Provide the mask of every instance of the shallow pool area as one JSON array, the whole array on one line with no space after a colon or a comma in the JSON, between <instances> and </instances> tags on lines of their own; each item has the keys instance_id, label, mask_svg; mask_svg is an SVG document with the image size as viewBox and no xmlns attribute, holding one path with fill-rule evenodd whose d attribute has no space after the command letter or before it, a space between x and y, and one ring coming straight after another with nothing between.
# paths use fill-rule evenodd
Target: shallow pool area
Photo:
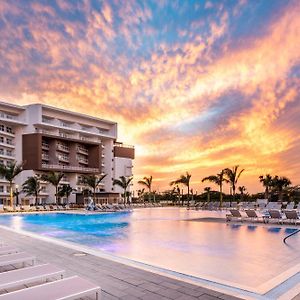
<instances>
[{"instance_id":1,"label":"shallow pool area","mask_svg":"<svg viewBox=\"0 0 300 300\"><path fill-rule=\"evenodd\" d=\"M5 215L0 216L0 224L15 229L36 233L40 235L76 243L139 262L197 277L230 284L251 289L255 289L271 280L300 263L300 234L291 237L286 245L282 241L284 237L295 230L293 226L285 227L274 224L270 225L233 224L229 223L205 221L199 222L193 220L200 218L223 217L225 212L189 211L185 209L171 208L150 208L148 209L137 209L131 212L88 214L89 215L60 213Z\"/></svg>"}]
</instances>

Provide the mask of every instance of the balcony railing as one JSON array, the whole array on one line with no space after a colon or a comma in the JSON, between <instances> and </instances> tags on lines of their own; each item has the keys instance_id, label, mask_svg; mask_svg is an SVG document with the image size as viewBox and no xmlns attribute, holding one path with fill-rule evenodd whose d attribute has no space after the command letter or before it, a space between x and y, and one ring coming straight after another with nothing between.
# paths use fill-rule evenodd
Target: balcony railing
<instances>
[{"instance_id":1,"label":"balcony railing","mask_svg":"<svg viewBox=\"0 0 300 300\"><path fill-rule=\"evenodd\" d=\"M134 149L134 146L133 145L129 145L121 143L119 144L120 143L115 143L114 145L115 147L128 148Z\"/></svg>"},{"instance_id":2,"label":"balcony railing","mask_svg":"<svg viewBox=\"0 0 300 300\"><path fill-rule=\"evenodd\" d=\"M12 120L18 120L17 117L9 114L3 113L5 112L0 112L0 118L2 118Z\"/></svg>"},{"instance_id":3,"label":"balcony railing","mask_svg":"<svg viewBox=\"0 0 300 300\"><path fill-rule=\"evenodd\" d=\"M77 158L77 159L79 163L88 164L88 159L82 158Z\"/></svg>"},{"instance_id":4,"label":"balcony railing","mask_svg":"<svg viewBox=\"0 0 300 300\"><path fill-rule=\"evenodd\" d=\"M84 154L88 154L88 149L81 147L77 147L77 152L84 153Z\"/></svg>"},{"instance_id":5,"label":"balcony railing","mask_svg":"<svg viewBox=\"0 0 300 300\"><path fill-rule=\"evenodd\" d=\"M66 152L69 152L70 148L69 147L64 145L58 144L57 147L58 150Z\"/></svg>"},{"instance_id":6,"label":"balcony railing","mask_svg":"<svg viewBox=\"0 0 300 300\"><path fill-rule=\"evenodd\" d=\"M49 169L54 169L70 171L79 172L99 172L99 169L97 168L80 167L78 166L60 165L50 164L42 164L42 168Z\"/></svg>"},{"instance_id":7,"label":"balcony railing","mask_svg":"<svg viewBox=\"0 0 300 300\"><path fill-rule=\"evenodd\" d=\"M59 156L55 156L57 157L59 161L68 162L69 162L69 157L60 155L57 155Z\"/></svg>"},{"instance_id":8,"label":"balcony railing","mask_svg":"<svg viewBox=\"0 0 300 300\"><path fill-rule=\"evenodd\" d=\"M49 155L47 154L42 154L42 159L45 160L49 160Z\"/></svg>"},{"instance_id":9,"label":"balcony railing","mask_svg":"<svg viewBox=\"0 0 300 300\"><path fill-rule=\"evenodd\" d=\"M42 144L42 148L47 149L48 151L49 147L49 144L43 142Z\"/></svg>"}]
</instances>

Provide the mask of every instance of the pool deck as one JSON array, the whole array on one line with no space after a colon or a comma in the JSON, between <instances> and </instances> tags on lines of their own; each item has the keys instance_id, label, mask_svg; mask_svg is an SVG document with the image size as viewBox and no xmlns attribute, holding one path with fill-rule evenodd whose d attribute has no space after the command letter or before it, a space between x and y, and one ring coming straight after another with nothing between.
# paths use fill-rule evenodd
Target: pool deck
<instances>
[{"instance_id":1,"label":"pool deck","mask_svg":"<svg viewBox=\"0 0 300 300\"><path fill-rule=\"evenodd\" d=\"M116 299L139 299L152 300L165 299L188 300L200 299L201 300L228 300L241 299L236 297L231 296L212 290L200 286L177 280L130 266L106 259L88 254L84 256L74 256L74 249L62 246L8 230L0 228L0 232L1 240L10 245L18 248L36 256L38 264L48 262L64 268L66 271L66 276L78 275L88 279L99 285L102 289L101 300ZM80 298L86 300L94 299L90 297ZM8 292L2 290L0 293ZM12 265L10 269L15 268Z\"/></svg>"}]
</instances>

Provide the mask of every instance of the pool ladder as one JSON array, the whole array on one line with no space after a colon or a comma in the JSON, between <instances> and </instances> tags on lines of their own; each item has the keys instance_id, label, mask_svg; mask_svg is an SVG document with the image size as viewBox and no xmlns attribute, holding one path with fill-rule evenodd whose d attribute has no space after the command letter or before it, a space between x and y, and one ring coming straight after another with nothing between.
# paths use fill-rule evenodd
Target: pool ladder
<instances>
[{"instance_id":1,"label":"pool ladder","mask_svg":"<svg viewBox=\"0 0 300 300\"><path fill-rule=\"evenodd\" d=\"M283 242L286 243L286 240L290 237L294 235L299 232L300 232L300 229L297 229L297 230L293 232L287 236L283 239Z\"/></svg>"}]
</instances>

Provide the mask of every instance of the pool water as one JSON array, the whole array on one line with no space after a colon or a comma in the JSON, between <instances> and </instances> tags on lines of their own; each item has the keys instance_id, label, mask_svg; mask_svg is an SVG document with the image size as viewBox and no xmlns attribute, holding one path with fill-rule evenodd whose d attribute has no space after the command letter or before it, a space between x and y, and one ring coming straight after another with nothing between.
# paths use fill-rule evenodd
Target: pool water
<instances>
[{"instance_id":1,"label":"pool water","mask_svg":"<svg viewBox=\"0 0 300 300\"><path fill-rule=\"evenodd\" d=\"M46 236L73 242L119 256L182 273L202 278L214 279L254 288L272 279L300 262L300 234L290 237L287 245L282 242L283 238L296 229L271 225L228 224L208 221L198 222L193 220L197 218L221 217L225 213L217 212L189 211L185 209L170 208L152 208L150 209L139 209L129 212L89 215L55 213L51 214L38 214L10 215L0 216L0 224L16 229L20 229Z\"/></svg>"}]
</instances>

